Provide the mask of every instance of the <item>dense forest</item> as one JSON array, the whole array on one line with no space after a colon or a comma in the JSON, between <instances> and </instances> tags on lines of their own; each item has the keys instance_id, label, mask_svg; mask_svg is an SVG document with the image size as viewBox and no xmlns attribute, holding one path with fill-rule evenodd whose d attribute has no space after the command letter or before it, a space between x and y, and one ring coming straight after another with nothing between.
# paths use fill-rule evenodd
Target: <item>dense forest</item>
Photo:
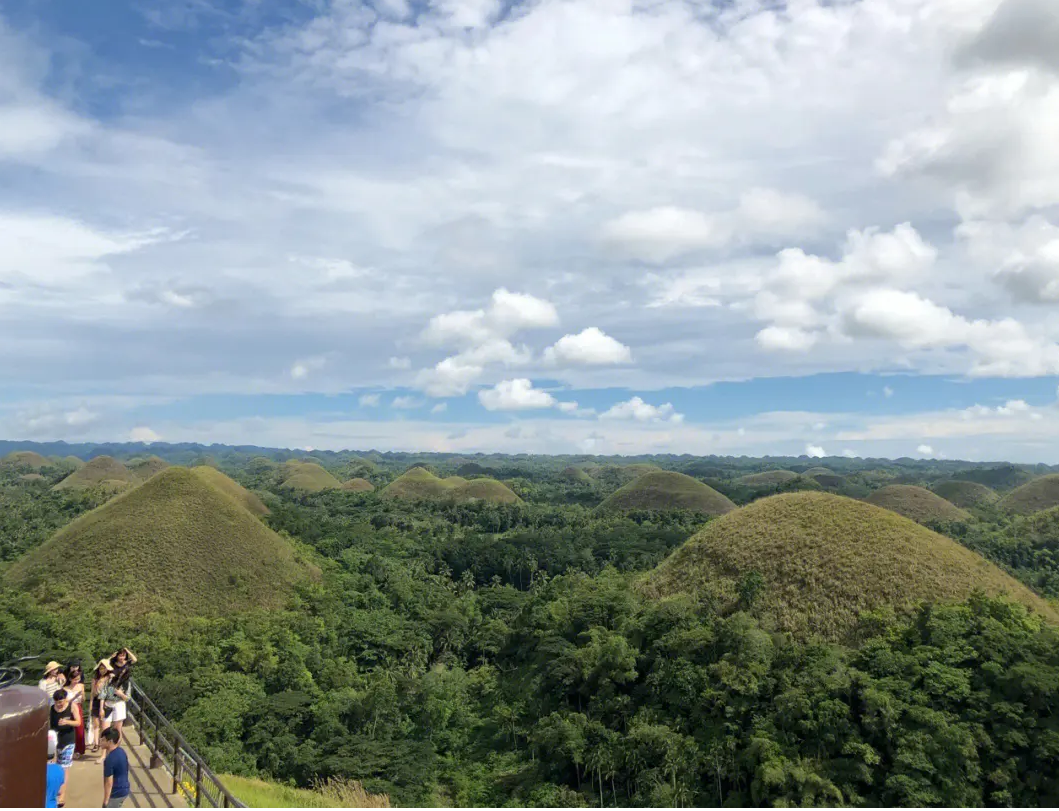
<instances>
[{"instance_id":1,"label":"dense forest","mask_svg":"<svg viewBox=\"0 0 1059 811\"><path fill-rule=\"evenodd\" d=\"M691 509L599 509L607 497L636 478L629 464L684 472L741 506L778 494L824 491L859 500L893 484L929 488L944 480L985 483L997 500L968 505L962 521L921 519L922 523L981 555L1046 599L1059 600L1059 518L1054 509L1021 514L1009 494L1052 473L1049 469L901 461L655 457L616 461L583 457L454 457L422 454L313 454L311 459L341 481L361 476L375 492L285 487L281 465L300 454L280 451L172 446L149 449L171 464L216 466L268 505L262 522L288 541L319 575L297 584L281 608L192 616L154 609L131 616L93 599L119 561L85 561L74 589L18 588L7 578L0 592L0 659L32 652L90 661L120 643L138 652L138 680L215 770L306 786L333 776L355 779L399 805L522 806L884 805L1039 806L1059 800L1059 630L1016 601L975 591L962 599L866 611L842 639L789 633L763 609L770 586L756 570L732 572L733 589L654 596L643 585L646 574L717 517ZM113 487L53 489L76 465L52 459L29 474L14 464L0 465L0 566L8 569L80 515L111 501ZM444 476L495 478L517 495L516 501L387 498L386 486L415 464ZM135 472L137 450L114 446L95 452L119 455ZM751 478L779 469L792 475Z\"/></svg>"}]
</instances>

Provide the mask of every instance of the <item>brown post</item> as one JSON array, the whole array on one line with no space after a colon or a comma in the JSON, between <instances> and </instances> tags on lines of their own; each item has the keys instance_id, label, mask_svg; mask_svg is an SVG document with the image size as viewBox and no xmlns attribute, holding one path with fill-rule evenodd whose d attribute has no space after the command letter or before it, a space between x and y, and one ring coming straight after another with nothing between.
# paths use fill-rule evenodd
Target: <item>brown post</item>
<instances>
[{"instance_id":1,"label":"brown post","mask_svg":"<svg viewBox=\"0 0 1059 811\"><path fill-rule=\"evenodd\" d=\"M172 793L177 794L180 781L181 758L179 757L178 750L175 748L173 763Z\"/></svg>"},{"instance_id":2,"label":"brown post","mask_svg":"<svg viewBox=\"0 0 1059 811\"><path fill-rule=\"evenodd\" d=\"M155 729L154 744L151 753L149 768L154 769L161 765L160 750L161 724L159 719L155 720Z\"/></svg>"},{"instance_id":3,"label":"brown post","mask_svg":"<svg viewBox=\"0 0 1059 811\"><path fill-rule=\"evenodd\" d=\"M0 779L0 805L7 807L40 807L46 794L47 737L49 725L49 704L47 694L35 686L16 685L0 690Z\"/></svg>"},{"instance_id":4,"label":"brown post","mask_svg":"<svg viewBox=\"0 0 1059 811\"><path fill-rule=\"evenodd\" d=\"M196 786L195 807L201 807L201 802L202 792L201 788L202 774L202 762L197 760L196 763Z\"/></svg>"}]
</instances>

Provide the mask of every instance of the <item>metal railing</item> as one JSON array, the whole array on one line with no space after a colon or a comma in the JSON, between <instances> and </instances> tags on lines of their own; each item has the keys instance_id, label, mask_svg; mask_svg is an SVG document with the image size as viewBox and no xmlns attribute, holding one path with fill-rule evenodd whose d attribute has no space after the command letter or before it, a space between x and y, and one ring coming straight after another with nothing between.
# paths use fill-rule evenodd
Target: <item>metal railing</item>
<instances>
[{"instance_id":1,"label":"metal railing","mask_svg":"<svg viewBox=\"0 0 1059 811\"><path fill-rule=\"evenodd\" d=\"M151 754L151 767L164 766L172 778L172 793L182 795L192 807L243 808L248 807L234 797L151 700L133 681L129 689L127 705L138 732L140 744L146 746Z\"/></svg>"}]
</instances>

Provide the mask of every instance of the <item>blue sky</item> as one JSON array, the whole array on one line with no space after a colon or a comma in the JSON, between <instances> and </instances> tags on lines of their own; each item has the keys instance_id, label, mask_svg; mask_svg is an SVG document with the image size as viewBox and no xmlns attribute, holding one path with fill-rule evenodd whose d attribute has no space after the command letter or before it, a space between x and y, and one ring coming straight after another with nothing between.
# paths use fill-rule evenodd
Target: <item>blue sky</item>
<instances>
[{"instance_id":1,"label":"blue sky","mask_svg":"<svg viewBox=\"0 0 1059 811\"><path fill-rule=\"evenodd\" d=\"M28 439L166 439L305 447L548 452L803 453L1059 462L1059 59L1036 33L1059 23L1059 9L1049 0L654 1L642 0L490 0L261 2L257 0L77 3L14 0L0 9L0 435Z\"/></svg>"}]
</instances>

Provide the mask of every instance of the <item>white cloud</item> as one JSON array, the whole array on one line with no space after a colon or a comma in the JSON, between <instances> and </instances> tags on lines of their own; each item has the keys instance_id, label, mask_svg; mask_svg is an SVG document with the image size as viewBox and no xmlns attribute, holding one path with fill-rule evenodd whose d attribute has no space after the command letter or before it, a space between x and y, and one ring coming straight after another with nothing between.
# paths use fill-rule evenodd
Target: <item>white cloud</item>
<instances>
[{"instance_id":1,"label":"white cloud","mask_svg":"<svg viewBox=\"0 0 1059 811\"><path fill-rule=\"evenodd\" d=\"M810 444L805 445L805 454L811 458L822 458L827 456L825 450L821 446Z\"/></svg>"},{"instance_id":2,"label":"white cloud","mask_svg":"<svg viewBox=\"0 0 1059 811\"><path fill-rule=\"evenodd\" d=\"M666 422L678 424L683 422L684 415L676 412L674 407L670 402L657 406L651 405L638 396L634 396L630 400L618 403L600 415L600 420L630 420L640 422Z\"/></svg>"},{"instance_id":3,"label":"white cloud","mask_svg":"<svg viewBox=\"0 0 1059 811\"><path fill-rule=\"evenodd\" d=\"M925 444L921 444L917 447L916 451L918 454L930 457L934 456L934 449L929 445Z\"/></svg>"},{"instance_id":4,"label":"white cloud","mask_svg":"<svg viewBox=\"0 0 1059 811\"><path fill-rule=\"evenodd\" d=\"M546 361L554 363L589 366L594 365L612 365L632 362L631 349L596 327L589 327L576 334L568 334L559 339L554 345L545 350L544 357Z\"/></svg>"},{"instance_id":5,"label":"white cloud","mask_svg":"<svg viewBox=\"0 0 1059 811\"><path fill-rule=\"evenodd\" d=\"M359 406L364 407L377 407L380 403L381 395L377 393L362 394L358 399Z\"/></svg>"},{"instance_id":6,"label":"white cloud","mask_svg":"<svg viewBox=\"0 0 1059 811\"><path fill-rule=\"evenodd\" d=\"M882 390L883 396L886 398L891 398L894 394L894 390L889 386L884 386Z\"/></svg>"},{"instance_id":7,"label":"white cloud","mask_svg":"<svg viewBox=\"0 0 1059 811\"><path fill-rule=\"evenodd\" d=\"M759 331L754 338L763 349L802 352L806 351L813 347L817 340L817 336L812 332L795 327L770 326Z\"/></svg>"},{"instance_id":8,"label":"white cloud","mask_svg":"<svg viewBox=\"0 0 1059 811\"><path fill-rule=\"evenodd\" d=\"M395 409L408 410L420 408L424 404L422 400L412 396L399 396L392 398L391 407Z\"/></svg>"},{"instance_id":9,"label":"white cloud","mask_svg":"<svg viewBox=\"0 0 1059 811\"><path fill-rule=\"evenodd\" d=\"M563 402L559 402L555 405L561 412L570 414L575 413L579 410L578 403L575 401L565 401Z\"/></svg>"},{"instance_id":10,"label":"white cloud","mask_svg":"<svg viewBox=\"0 0 1059 811\"><path fill-rule=\"evenodd\" d=\"M430 410L430 414L439 414L444 412L447 410L448 404L444 402L442 402L434 405Z\"/></svg>"},{"instance_id":11,"label":"white cloud","mask_svg":"<svg viewBox=\"0 0 1059 811\"><path fill-rule=\"evenodd\" d=\"M406 370L411 368L411 360L407 357L398 357L390 357L388 361L388 368L396 370Z\"/></svg>"},{"instance_id":12,"label":"white cloud","mask_svg":"<svg viewBox=\"0 0 1059 811\"><path fill-rule=\"evenodd\" d=\"M312 372L322 369L326 363L326 359L322 357L313 357L296 361L292 366L289 373L291 378L295 380L303 380L309 376Z\"/></svg>"},{"instance_id":13,"label":"white cloud","mask_svg":"<svg viewBox=\"0 0 1059 811\"><path fill-rule=\"evenodd\" d=\"M549 408L556 404L556 400L551 394L534 388L532 383L529 379L519 378L499 382L494 388L478 391L478 398L482 405L489 411L508 411Z\"/></svg>"},{"instance_id":14,"label":"white cloud","mask_svg":"<svg viewBox=\"0 0 1059 811\"><path fill-rule=\"evenodd\" d=\"M148 426L139 426L130 430L128 437L130 442L138 442L151 443L161 441L162 437Z\"/></svg>"},{"instance_id":15,"label":"white cloud","mask_svg":"<svg viewBox=\"0 0 1059 811\"><path fill-rule=\"evenodd\" d=\"M841 455L845 458L859 458L857 453L851 449L844 449Z\"/></svg>"}]
</instances>

